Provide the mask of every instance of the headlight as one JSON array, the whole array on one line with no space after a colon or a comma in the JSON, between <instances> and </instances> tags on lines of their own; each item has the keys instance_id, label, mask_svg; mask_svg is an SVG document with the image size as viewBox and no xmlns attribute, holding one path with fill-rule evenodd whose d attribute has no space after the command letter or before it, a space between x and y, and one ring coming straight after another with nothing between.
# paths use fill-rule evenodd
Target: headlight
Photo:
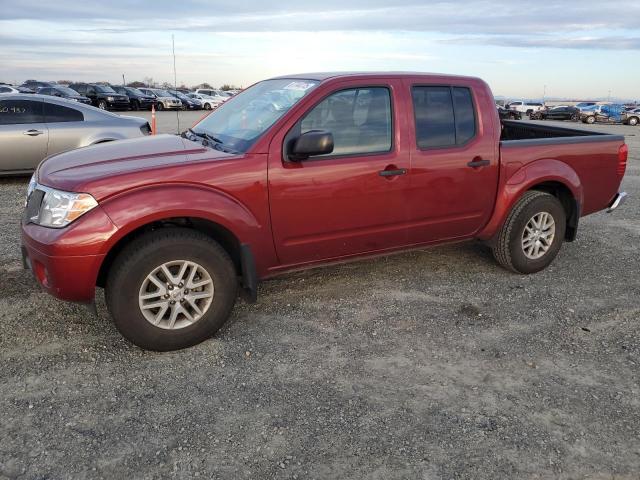
<instances>
[{"instance_id":1,"label":"headlight","mask_svg":"<svg viewBox=\"0 0 640 480\"><path fill-rule=\"evenodd\" d=\"M33 185L30 181L27 205L27 211L34 214L27 219L31 222L42 226L54 228L63 228L98 205L96 201L90 194L82 193L75 193L62 191L40 186L32 179ZM33 210L29 204L31 200L31 195L36 196L33 192L37 190L44 194L39 208L35 205Z\"/></svg>"},{"instance_id":2,"label":"headlight","mask_svg":"<svg viewBox=\"0 0 640 480\"><path fill-rule=\"evenodd\" d=\"M114 101L114 97L110 96L108 98L107 96L107 101L112 102Z\"/></svg>"}]
</instances>

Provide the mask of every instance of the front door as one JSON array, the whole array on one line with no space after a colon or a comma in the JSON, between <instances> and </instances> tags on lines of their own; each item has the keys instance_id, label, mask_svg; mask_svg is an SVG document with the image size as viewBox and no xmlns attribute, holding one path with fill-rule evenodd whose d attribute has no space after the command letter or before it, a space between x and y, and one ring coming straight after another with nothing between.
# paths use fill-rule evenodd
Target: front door
<instances>
[{"instance_id":1,"label":"front door","mask_svg":"<svg viewBox=\"0 0 640 480\"><path fill-rule=\"evenodd\" d=\"M331 132L334 138L333 153L309 158L301 161L289 161L283 150L289 141L273 141L269 157L269 189L273 235L277 254L282 265L291 265L337 258L394 248L407 244L407 197L409 157L397 128L399 118L393 105L397 102L396 90L402 86L392 81L381 85L358 85L348 82L325 97L308 110L294 126L288 130L288 136L296 136L310 130L323 130Z\"/></svg>"},{"instance_id":2,"label":"front door","mask_svg":"<svg viewBox=\"0 0 640 480\"><path fill-rule=\"evenodd\" d=\"M0 100L0 155L0 171L6 173L33 170L47 156L48 136L48 129L43 116L43 103L41 99L27 100L6 98Z\"/></svg>"}]
</instances>

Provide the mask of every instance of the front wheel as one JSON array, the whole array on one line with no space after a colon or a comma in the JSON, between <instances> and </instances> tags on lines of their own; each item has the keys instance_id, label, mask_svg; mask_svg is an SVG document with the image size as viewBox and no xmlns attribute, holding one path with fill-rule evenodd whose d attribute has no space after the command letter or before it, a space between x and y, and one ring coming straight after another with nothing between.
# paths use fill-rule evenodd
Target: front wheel
<instances>
[{"instance_id":1,"label":"front wheel","mask_svg":"<svg viewBox=\"0 0 640 480\"><path fill-rule=\"evenodd\" d=\"M159 111L162 111L164 108L164 104L162 102L158 102L157 105L156 109Z\"/></svg>"},{"instance_id":2,"label":"front wheel","mask_svg":"<svg viewBox=\"0 0 640 480\"><path fill-rule=\"evenodd\" d=\"M200 232L184 228L167 228L144 234L125 247L116 259L108 275L105 293L107 306L116 326L125 338L141 348L158 351L166 351L184 348L197 344L210 337L222 326L229 316L237 296L237 277L233 263L227 253L217 242Z\"/></svg>"},{"instance_id":3,"label":"front wheel","mask_svg":"<svg viewBox=\"0 0 640 480\"><path fill-rule=\"evenodd\" d=\"M585 123L590 124L594 124L596 122L596 118L593 116L589 116L585 118Z\"/></svg>"},{"instance_id":4,"label":"front wheel","mask_svg":"<svg viewBox=\"0 0 640 480\"><path fill-rule=\"evenodd\" d=\"M634 117L631 117L628 121L628 125L633 126L637 125L639 121L638 118Z\"/></svg>"},{"instance_id":5,"label":"front wheel","mask_svg":"<svg viewBox=\"0 0 640 480\"><path fill-rule=\"evenodd\" d=\"M107 110L107 102L104 100L100 100L98 103L98 108L103 110Z\"/></svg>"},{"instance_id":6,"label":"front wheel","mask_svg":"<svg viewBox=\"0 0 640 480\"><path fill-rule=\"evenodd\" d=\"M537 272L547 267L555 258L562 245L565 234L566 224L566 214L563 206L555 196L544 192L532 190L525 193L513 207L499 233L493 248L494 257L503 267L519 273L527 274Z\"/></svg>"},{"instance_id":7,"label":"front wheel","mask_svg":"<svg viewBox=\"0 0 640 480\"><path fill-rule=\"evenodd\" d=\"M211 104L207 103L204 104L204 109L207 110L211 110L212 108Z\"/></svg>"}]
</instances>

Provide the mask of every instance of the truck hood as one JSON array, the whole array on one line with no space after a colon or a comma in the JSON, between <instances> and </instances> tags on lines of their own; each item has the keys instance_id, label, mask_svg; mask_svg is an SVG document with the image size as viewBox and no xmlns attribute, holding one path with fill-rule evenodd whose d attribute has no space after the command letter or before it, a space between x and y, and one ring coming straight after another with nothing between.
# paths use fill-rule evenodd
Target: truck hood
<instances>
[{"instance_id":1,"label":"truck hood","mask_svg":"<svg viewBox=\"0 0 640 480\"><path fill-rule=\"evenodd\" d=\"M199 143L174 135L167 134L133 139L115 141L77 149L58 154L45 159L38 168L37 177L40 184L66 191L90 193L98 200L124 190L145 184L160 183L170 178L180 181L180 172L186 172L185 165L197 162L202 163L203 154L206 162L230 159L238 156L205 147ZM191 160L189 155L197 155L197 160Z\"/></svg>"}]
</instances>

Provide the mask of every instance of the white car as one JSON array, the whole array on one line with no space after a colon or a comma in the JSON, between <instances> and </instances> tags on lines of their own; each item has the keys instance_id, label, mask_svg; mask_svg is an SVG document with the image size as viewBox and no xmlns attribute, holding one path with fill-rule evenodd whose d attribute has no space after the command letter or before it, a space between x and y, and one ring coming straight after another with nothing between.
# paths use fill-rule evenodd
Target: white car
<instances>
[{"instance_id":1,"label":"white car","mask_svg":"<svg viewBox=\"0 0 640 480\"><path fill-rule=\"evenodd\" d=\"M519 112L528 114L530 113L539 111L544 109L544 104L542 103L529 102L519 101L510 102L508 107L510 110L514 110Z\"/></svg>"},{"instance_id":2,"label":"white car","mask_svg":"<svg viewBox=\"0 0 640 480\"><path fill-rule=\"evenodd\" d=\"M206 110L210 110L214 109L224 102L220 97L215 97L204 94L195 93L191 93L187 96L196 100L200 101L202 108Z\"/></svg>"},{"instance_id":3,"label":"white car","mask_svg":"<svg viewBox=\"0 0 640 480\"><path fill-rule=\"evenodd\" d=\"M165 109L182 109L182 104L181 100L172 95L167 91L162 89L152 88L137 88L142 92L147 95L154 97L157 101L156 107L158 111Z\"/></svg>"},{"instance_id":4,"label":"white car","mask_svg":"<svg viewBox=\"0 0 640 480\"><path fill-rule=\"evenodd\" d=\"M196 94L205 95L218 99L222 102L221 103L231 98L231 95L225 94L227 93L221 90L211 89L197 89L195 92Z\"/></svg>"},{"instance_id":5,"label":"white car","mask_svg":"<svg viewBox=\"0 0 640 480\"><path fill-rule=\"evenodd\" d=\"M0 85L0 95L16 94L20 94L24 92L22 92L16 88L9 85Z\"/></svg>"}]
</instances>

